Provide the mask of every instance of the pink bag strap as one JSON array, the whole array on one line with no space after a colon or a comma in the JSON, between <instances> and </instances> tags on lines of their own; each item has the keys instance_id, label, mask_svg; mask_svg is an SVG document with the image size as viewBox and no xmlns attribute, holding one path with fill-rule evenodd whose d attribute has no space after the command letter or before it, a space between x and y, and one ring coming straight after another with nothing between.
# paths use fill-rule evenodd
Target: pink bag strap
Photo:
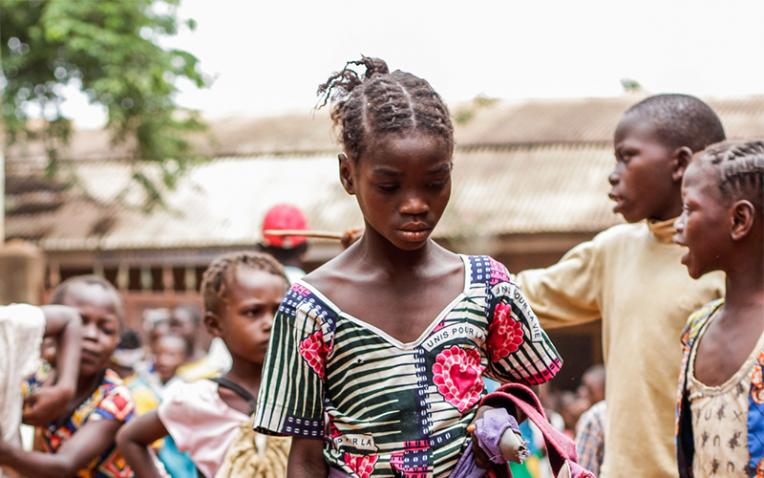
<instances>
[{"instance_id":1,"label":"pink bag strap","mask_svg":"<svg viewBox=\"0 0 764 478\"><path fill-rule=\"evenodd\" d=\"M510 383L504 385L494 392L486 395L480 405L506 407L509 401L518 410L522 412L541 432L545 441L550 464L556 477L567 460L576 461L577 457L575 446L572 440L556 429L549 423L540 402L532 390L522 384Z\"/></svg>"}]
</instances>

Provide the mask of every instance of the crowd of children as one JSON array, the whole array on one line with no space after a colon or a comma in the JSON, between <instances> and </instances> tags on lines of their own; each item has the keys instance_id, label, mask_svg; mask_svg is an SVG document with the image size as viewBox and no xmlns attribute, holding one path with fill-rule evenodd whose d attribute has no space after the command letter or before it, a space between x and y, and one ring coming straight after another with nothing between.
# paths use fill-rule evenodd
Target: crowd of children
<instances>
[{"instance_id":1,"label":"crowd of children","mask_svg":"<svg viewBox=\"0 0 764 478\"><path fill-rule=\"evenodd\" d=\"M764 140L727 142L723 126L710 107L695 97L675 94L652 96L627 109L614 132L615 166L608 178L615 211L627 221L574 248L554 265L513 275L493 257L455 254L430 239L447 205L452 187L454 136L448 108L426 80L402 71L390 71L382 60L364 57L331 76L320 88L340 135L339 180L363 213L364 229L356 241L344 237L345 251L307 275L294 267L307 248L305 239L265 235L262 252L225 254L211 263L202 280L203 311L181 306L147 318L143 334L126 329L122 298L110 283L96 275L69 278L51 293L51 306L0 306L0 476L63 477L319 477L424 476L451 477L507 476L505 445L520 436L520 457L543 451L517 409L484 405L485 393L509 381L537 387L552 380L564 363L544 330L601 320L605 364L588 370L577 389L543 401L558 404L560 426L576 438L580 462L593 473L569 467L573 476L699 477L764 475ZM305 217L282 204L267 214L264 228L304 229ZM198 335L202 325L225 354L219 359L199 348ZM33 450L20 445L20 421L37 426ZM515 476L531 476L528 468L512 467Z\"/></svg>"}]
</instances>

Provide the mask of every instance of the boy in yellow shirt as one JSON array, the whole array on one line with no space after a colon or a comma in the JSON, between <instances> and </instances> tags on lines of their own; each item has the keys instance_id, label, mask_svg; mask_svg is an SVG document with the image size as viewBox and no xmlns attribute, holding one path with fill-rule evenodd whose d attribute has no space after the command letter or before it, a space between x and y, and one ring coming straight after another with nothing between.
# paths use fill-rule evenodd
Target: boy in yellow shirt
<instances>
[{"instance_id":1,"label":"boy in yellow shirt","mask_svg":"<svg viewBox=\"0 0 764 478\"><path fill-rule=\"evenodd\" d=\"M718 116L701 100L688 95L668 94L649 97L627 110L618 125L614 137L616 164L608 179L612 187L609 196L615 203L614 212L622 215L629 224L614 226L572 249L556 264L545 269L529 270L518 274L517 280L544 328L565 327L601 319L604 356L607 370L605 458L600 477L677 477L674 441L674 400L681 359L679 344L680 333L690 313L706 302L722 295L724 285L723 276L714 273L693 281L679 261L684 251L672 241L674 220L682 212L681 185L683 174L694 153L726 137Z\"/></svg>"}]
</instances>

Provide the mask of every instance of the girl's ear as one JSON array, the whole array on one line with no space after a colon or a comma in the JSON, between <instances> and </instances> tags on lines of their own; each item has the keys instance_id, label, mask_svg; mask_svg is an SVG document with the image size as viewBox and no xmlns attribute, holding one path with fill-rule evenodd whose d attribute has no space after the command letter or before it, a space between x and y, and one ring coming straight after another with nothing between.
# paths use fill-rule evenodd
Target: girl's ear
<instances>
[{"instance_id":1,"label":"girl's ear","mask_svg":"<svg viewBox=\"0 0 764 478\"><path fill-rule=\"evenodd\" d=\"M346 192L351 195L355 195L353 180L353 166L350 160L345 153L340 153L338 156L339 172L340 180Z\"/></svg>"},{"instance_id":2,"label":"girl's ear","mask_svg":"<svg viewBox=\"0 0 764 478\"><path fill-rule=\"evenodd\" d=\"M212 312L206 311L203 320L205 326L207 331L211 336L216 337L221 337L222 333L221 327L219 322L220 320L218 316Z\"/></svg>"},{"instance_id":3,"label":"girl's ear","mask_svg":"<svg viewBox=\"0 0 764 478\"><path fill-rule=\"evenodd\" d=\"M749 234L753 227L755 216L755 208L751 202L747 200L739 200L734 203L729 210L730 212L731 225L730 236L733 241L738 241L743 239Z\"/></svg>"},{"instance_id":4,"label":"girl's ear","mask_svg":"<svg viewBox=\"0 0 764 478\"><path fill-rule=\"evenodd\" d=\"M684 146L675 150L673 154L673 163L672 178L675 182L679 182L681 184L684 174L693 157L693 152L688 146Z\"/></svg>"}]
</instances>

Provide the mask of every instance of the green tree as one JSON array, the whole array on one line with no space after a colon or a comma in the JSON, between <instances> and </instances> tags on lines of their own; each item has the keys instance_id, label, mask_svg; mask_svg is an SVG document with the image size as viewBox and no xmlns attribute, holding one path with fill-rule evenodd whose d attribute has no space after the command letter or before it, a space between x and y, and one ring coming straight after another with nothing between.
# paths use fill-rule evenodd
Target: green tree
<instances>
[{"instance_id":1,"label":"green tree","mask_svg":"<svg viewBox=\"0 0 764 478\"><path fill-rule=\"evenodd\" d=\"M48 156L48 175L55 175L60 167L59 150L69 139L73 122L63 114L61 108L64 86L70 84L78 85L92 103L102 105L107 111L107 125L114 144L126 146L135 166L140 161L152 161L161 174L149 177L141 167L133 166L133 180L145 190L146 208L161 203L163 186L172 188L187 166L196 158L187 139L188 133L205 128L197 113L180 107L175 100L177 79L189 80L198 87L206 85L196 57L187 51L162 47L159 40L176 34L180 26L195 27L193 20L181 21L177 14L178 0L0 0L0 33L2 60L2 118L8 145L18 141L38 139L44 142ZM31 128L29 118L31 106L44 113L44 128Z\"/></svg>"}]
</instances>

